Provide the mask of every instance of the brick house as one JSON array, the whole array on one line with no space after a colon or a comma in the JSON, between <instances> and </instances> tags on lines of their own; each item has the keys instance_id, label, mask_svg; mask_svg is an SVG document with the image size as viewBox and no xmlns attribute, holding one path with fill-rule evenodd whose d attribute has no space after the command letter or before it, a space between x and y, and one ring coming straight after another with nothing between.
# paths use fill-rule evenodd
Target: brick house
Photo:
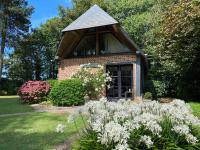
<instances>
[{"instance_id":1,"label":"brick house","mask_svg":"<svg viewBox=\"0 0 200 150\"><path fill-rule=\"evenodd\" d=\"M147 71L147 60L143 52L137 48L135 44L120 26L118 22L98 6L94 5L88 10L73 22L64 29L62 31L63 34L60 43L56 56L59 62L58 73L58 80L68 79L85 65L86 66L90 66L95 68L98 64L104 65L105 71L109 71L113 80L113 82L110 89L106 89L105 93L107 97L114 98L119 98L127 96L134 98L141 97L143 92L144 82L144 77Z\"/></svg>"}]
</instances>

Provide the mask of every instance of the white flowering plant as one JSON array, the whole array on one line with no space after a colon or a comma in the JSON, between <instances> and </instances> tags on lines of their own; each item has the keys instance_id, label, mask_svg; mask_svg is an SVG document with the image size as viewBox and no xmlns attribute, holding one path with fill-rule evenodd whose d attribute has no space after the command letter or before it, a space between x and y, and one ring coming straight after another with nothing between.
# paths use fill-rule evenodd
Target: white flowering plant
<instances>
[{"instance_id":1,"label":"white flowering plant","mask_svg":"<svg viewBox=\"0 0 200 150\"><path fill-rule=\"evenodd\" d=\"M156 101L147 102L138 104L131 102L133 101L120 100L117 102L110 102L105 98L101 98L100 101L91 101L87 103L83 114L87 114L88 121L86 129L79 141L79 146L77 146L73 149L86 150L125 150L148 149L157 149L161 150L170 149L186 149L191 150L196 149L200 149L199 136L196 129L198 129L200 125L200 120L192 114L190 107L183 101L175 99L169 104L162 104Z\"/></svg>"},{"instance_id":2,"label":"white flowering plant","mask_svg":"<svg viewBox=\"0 0 200 150\"><path fill-rule=\"evenodd\" d=\"M101 96L103 91L106 87L106 85L108 89L109 88L109 84L111 81L112 80L110 76L109 77L109 73L105 73L103 68L102 66L96 69L98 70L94 73L92 73L92 69L90 68L83 68L72 77L75 78L81 79L83 86L85 87L87 96L89 96L91 100L92 99L96 99L100 96Z\"/></svg>"}]
</instances>

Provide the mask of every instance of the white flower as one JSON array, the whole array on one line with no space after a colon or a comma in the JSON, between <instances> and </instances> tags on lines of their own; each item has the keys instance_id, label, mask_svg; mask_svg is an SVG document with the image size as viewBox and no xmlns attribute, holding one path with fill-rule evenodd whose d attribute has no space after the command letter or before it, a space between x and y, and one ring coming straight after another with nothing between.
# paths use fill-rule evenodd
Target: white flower
<instances>
[{"instance_id":1,"label":"white flower","mask_svg":"<svg viewBox=\"0 0 200 150\"><path fill-rule=\"evenodd\" d=\"M92 101L88 102L85 106L87 110L85 111L89 113L88 118L89 125L93 131L97 133L98 142L105 145L109 146L111 143L115 145L115 150L119 150L128 149L127 141L131 133L135 130L140 130L141 127L144 127L144 130L148 130L154 135L153 137L157 136L159 138L161 137L161 133L164 129L162 127L160 123L167 117L171 122L172 126L171 130L184 138L189 143L195 144L198 141L197 138L190 133L190 125L199 125L200 127L200 122L198 118L193 115L190 108L186 105L184 101L176 100L168 104L161 104L156 101L142 103L138 104L122 99L117 102L112 102L108 101L106 97L102 97L99 101ZM151 147L153 144L151 137L146 135L140 135L141 137L140 142L145 144L147 147Z\"/></svg>"},{"instance_id":2,"label":"white flower","mask_svg":"<svg viewBox=\"0 0 200 150\"><path fill-rule=\"evenodd\" d=\"M112 87L108 84L107 87L109 89Z\"/></svg>"},{"instance_id":3,"label":"white flower","mask_svg":"<svg viewBox=\"0 0 200 150\"><path fill-rule=\"evenodd\" d=\"M91 125L94 131L99 132L101 132L102 131L104 127L103 128L103 123L101 119L97 119L96 121L91 123Z\"/></svg>"},{"instance_id":4,"label":"white flower","mask_svg":"<svg viewBox=\"0 0 200 150\"><path fill-rule=\"evenodd\" d=\"M113 141L115 143L126 143L128 138L129 138L130 133L126 130L126 128L117 123L114 122L114 121L110 121L112 122L107 123L104 128L104 131L103 132L99 134L99 140L102 144L106 144L106 145L111 143ZM107 139L106 141L104 140Z\"/></svg>"},{"instance_id":5,"label":"white flower","mask_svg":"<svg viewBox=\"0 0 200 150\"><path fill-rule=\"evenodd\" d=\"M196 137L191 134L190 131L189 126L185 125L176 125L178 126L174 126L172 129L172 131L173 131L181 135L181 136L184 135L188 143L190 143L194 144L198 141Z\"/></svg>"},{"instance_id":6,"label":"white flower","mask_svg":"<svg viewBox=\"0 0 200 150\"><path fill-rule=\"evenodd\" d=\"M103 103L107 102L107 98L105 97L101 97L99 101Z\"/></svg>"},{"instance_id":7,"label":"white flower","mask_svg":"<svg viewBox=\"0 0 200 150\"><path fill-rule=\"evenodd\" d=\"M123 121L127 118L129 118L129 114L125 111L116 111L113 116L114 121L116 122Z\"/></svg>"},{"instance_id":8,"label":"white flower","mask_svg":"<svg viewBox=\"0 0 200 150\"><path fill-rule=\"evenodd\" d=\"M108 81L111 82L112 80L112 78L108 75L106 78L107 83Z\"/></svg>"},{"instance_id":9,"label":"white flower","mask_svg":"<svg viewBox=\"0 0 200 150\"><path fill-rule=\"evenodd\" d=\"M135 122L127 120L124 124L124 127L126 127L128 131L132 132L132 131L136 129L136 130L140 128L141 126L141 125Z\"/></svg>"},{"instance_id":10,"label":"white flower","mask_svg":"<svg viewBox=\"0 0 200 150\"><path fill-rule=\"evenodd\" d=\"M198 141L196 137L191 134L187 134L186 137L187 142L192 144L196 144Z\"/></svg>"},{"instance_id":11,"label":"white flower","mask_svg":"<svg viewBox=\"0 0 200 150\"><path fill-rule=\"evenodd\" d=\"M59 133L63 133L64 131L65 125L61 124L58 124L56 128L56 132Z\"/></svg>"},{"instance_id":12,"label":"white flower","mask_svg":"<svg viewBox=\"0 0 200 150\"><path fill-rule=\"evenodd\" d=\"M150 136L144 135L145 136L141 136L140 141L140 142L144 143L149 149L153 144L153 143Z\"/></svg>"},{"instance_id":13,"label":"white flower","mask_svg":"<svg viewBox=\"0 0 200 150\"><path fill-rule=\"evenodd\" d=\"M190 133L190 130L188 126L186 125L177 125L173 127L172 130L173 131L181 135L186 135Z\"/></svg>"},{"instance_id":14,"label":"white flower","mask_svg":"<svg viewBox=\"0 0 200 150\"><path fill-rule=\"evenodd\" d=\"M124 144L117 144L114 150L131 150L128 145L127 143L122 143Z\"/></svg>"}]
</instances>

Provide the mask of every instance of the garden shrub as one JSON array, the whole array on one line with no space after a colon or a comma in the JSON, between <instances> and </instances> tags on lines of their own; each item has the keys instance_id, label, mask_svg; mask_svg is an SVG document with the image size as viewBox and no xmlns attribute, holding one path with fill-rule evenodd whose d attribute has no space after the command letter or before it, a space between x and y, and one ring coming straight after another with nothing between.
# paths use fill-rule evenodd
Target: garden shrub
<instances>
[{"instance_id":1,"label":"garden shrub","mask_svg":"<svg viewBox=\"0 0 200 150\"><path fill-rule=\"evenodd\" d=\"M0 96L4 96L8 94L8 92L4 90L0 90Z\"/></svg>"},{"instance_id":2,"label":"garden shrub","mask_svg":"<svg viewBox=\"0 0 200 150\"><path fill-rule=\"evenodd\" d=\"M19 95L21 100L23 101L21 102L30 103L36 103L46 100L46 97L49 92L51 88L51 86L45 81L29 81L25 83L19 88L18 92L18 96Z\"/></svg>"},{"instance_id":3,"label":"garden shrub","mask_svg":"<svg viewBox=\"0 0 200 150\"><path fill-rule=\"evenodd\" d=\"M104 73L104 70L101 68L98 69L96 73L91 73L91 69L85 68L83 68L73 76L73 78L78 79L80 79L83 83L84 88L85 86L86 91L86 95L90 97L90 99L97 99L100 95L101 97L102 93L106 86L109 88L109 82L111 82L111 78L108 73Z\"/></svg>"},{"instance_id":4,"label":"garden shrub","mask_svg":"<svg viewBox=\"0 0 200 150\"><path fill-rule=\"evenodd\" d=\"M58 80L50 79L52 80L47 80L47 83L51 85L52 89L58 82Z\"/></svg>"},{"instance_id":5,"label":"garden shrub","mask_svg":"<svg viewBox=\"0 0 200 150\"><path fill-rule=\"evenodd\" d=\"M189 106L183 101L175 99L169 104L161 104L157 101L153 101L146 103L139 103L141 104L132 103L131 101L121 100L116 103L114 102L110 102L105 98L103 98L98 101L91 101L86 104L86 108L85 112L79 110L78 113L72 114L69 116L68 121L76 122L75 121L76 116L86 114L88 117L88 124L85 131L81 137L76 144L75 149L80 150L136 150L140 149L147 150L145 149L161 150L184 149L191 150L200 149L200 144L199 140L200 136L197 129L200 127L200 120L192 114Z\"/></svg>"},{"instance_id":6,"label":"garden shrub","mask_svg":"<svg viewBox=\"0 0 200 150\"><path fill-rule=\"evenodd\" d=\"M145 90L150 92L152 93L152 97L155 99L162 97L165 97L166 96L168 91L167 90L167 84L165 82L158 80L147 80L145 84Z\"/></svg>"},{"instance_id":7,"label":"garden shrub","mask_svg":"<svg viewBox=\"0 0 200 150\"><path fill-rule=\"evenodd\" d=\"M161 81L157 80L153 80L153 83L155 91L156 97L162 97L166 96L167 92L167 87L165 83Z\"/></svg>"},{"instance_id":8,"label":"garden shrub","mask_svg":"<svg viewBox=\"0 0 200 150\"><path fill-rule=\"evenodd\" d=\"M152 93L150 92L146 92L144 95L144 99L152 99Z\"/></svg>"},{"instance_id":9,"label":"garden shrub","mask_svg":"<svg viewBox=\"0 0 200 150\"><path fill-rule=\"evenodd\" d=\"M5 78L2 78L0 82L0 95L16 95L19 88L23 83L22 81L18 80L13 80Z\"/></svg>"},{"instance_id":10,"label":"garden shrub","mask_svg":"<svg viewBox=\"0 0 200 150\"><path fill-rule=\"evenodd\" d=\"M52 88L48 96L53 103L54 105L61 106L67 106L80 105L84 104L85 89L82 84L81 80L77 79L68 79L70 80L65 80L61 81Z\"/></svg>"}]
</instances>

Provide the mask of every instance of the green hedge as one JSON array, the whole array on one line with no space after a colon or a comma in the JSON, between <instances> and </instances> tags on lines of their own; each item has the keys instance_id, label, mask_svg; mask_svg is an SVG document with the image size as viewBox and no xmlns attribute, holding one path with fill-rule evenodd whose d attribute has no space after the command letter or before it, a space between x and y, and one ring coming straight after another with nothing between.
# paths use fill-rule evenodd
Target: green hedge
<instances>
[{"instance_id":1,"label":"green hedge","mask_svg":"<svg viewBox=\"0 0 200 150\"><path fill-rule=\"evenodd\" d=\"M52 80L47 80L47 83L51 85L51 87L54 87L58 82L58 80L56 80L50 79Z\"/></svg>"},{"instance_id":2,"label":"green hedge","mask_svg":"<svg viewBox=\"0 0 200 150\"><path fill-rule=\"evenodd\" d=\"M2 78L0 82L0 96L3 95L16 95L19 87L23 84L23 81L17 80L11 80L6 78Z\"/></svg>"},{"instance_id":3,"label":"green hedge","mask_svg":"<svg viewBox=\"0 0 200 150\"><path fill-rule=\"evenodd\" d=\"M75 79L71 79L69 80L65 80L58 82L60 83L55 84L51 91L50 92L49 97L53 104L59 106L75 106L84 104L85 89L82 85L82 84L81 80Z\"/></svg>"}]
</instances>

